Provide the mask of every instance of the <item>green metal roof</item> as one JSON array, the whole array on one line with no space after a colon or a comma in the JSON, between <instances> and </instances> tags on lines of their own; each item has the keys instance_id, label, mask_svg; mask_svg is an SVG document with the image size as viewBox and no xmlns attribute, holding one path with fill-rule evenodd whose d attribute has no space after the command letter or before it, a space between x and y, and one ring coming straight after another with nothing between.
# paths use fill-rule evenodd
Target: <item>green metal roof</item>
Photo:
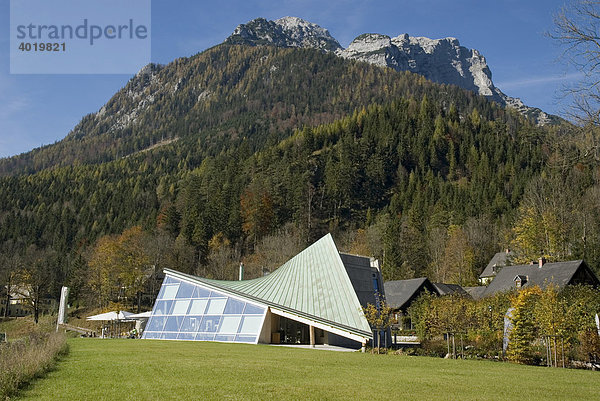
<instances>
[{"instance_id":1,"label":"green metal roof","mask_svg":"<svg viewBox=\"0 0 600 401\"><path fill-rule=\"evenodd\" d=\"M336 247L329 233L267 276L251 280L233 281L213 280L189 276L204 283L281 308L324 323L365 336L371 336L371 329L363 313L362 308Z\"/></svg>"}]
</instances>

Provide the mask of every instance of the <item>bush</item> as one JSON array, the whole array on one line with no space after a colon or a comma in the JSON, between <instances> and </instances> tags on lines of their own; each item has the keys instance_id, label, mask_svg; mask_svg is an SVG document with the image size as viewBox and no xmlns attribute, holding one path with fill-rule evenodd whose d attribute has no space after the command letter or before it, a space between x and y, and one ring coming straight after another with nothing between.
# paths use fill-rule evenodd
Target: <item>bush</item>
<instances>
[{"instance_id":1,"label":"bush","mask_svg":"<svg viewBox=\"0 0 600 401\"><path fill-rule=\"evenodd\" d=\"M41 376L53 368L58 358L68 352L68 347L64 333L54 333L50 334L35 332L26 339L19 340L0 346L0 400L8 399L15 394L24 385L36 378Z\"/></svg>"}]
</instances>

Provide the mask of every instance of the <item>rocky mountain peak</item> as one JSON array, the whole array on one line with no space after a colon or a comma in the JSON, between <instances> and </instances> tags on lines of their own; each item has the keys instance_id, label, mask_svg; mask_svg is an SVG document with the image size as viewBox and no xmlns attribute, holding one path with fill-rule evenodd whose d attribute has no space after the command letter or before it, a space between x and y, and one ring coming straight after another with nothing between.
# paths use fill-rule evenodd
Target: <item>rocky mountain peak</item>
<instances>
[{"instance_id":1,"label":"rocky mountain peak","mask_svg":"<svg viewBox=\"0 0 600 401\"><path fill-rule=\"evenodd\" d=\"M245 24L240 24L224 42L234 44L261 45L272 45L280 47L290 47L313 48L328 52L337 50L341 48L340 44L331 36L327 30L315 24L297 17L291 17L287 16L273 21L269 21L263 18L257 18Z\"/></svg>"},{"instance_id":2,"label":"rocky mountain peak","mask_svg":"<svg viewBox=\"0 0 600 401\"><path fill-rule=\"evenodd\" d=\"M285 17L272 21L260 18L238 26L231 36L227 38L226 43L256 45L272 45L282 47L296 47L315 48L326 52L330 51L343 58L359 60L383 67L389 67L399 71L408 71L422 75L433 82L455 85L487 97L505 107L512 107L540 125L547 124L559 118L550 116L539 109L526 106L518 99L507 96L493 84L491 71L484 56L477 50L461 46L457 38L451 37L432 39L425 37L412 37L405 33L393 38L384 34L370 33L362 34L355 38L346 49L342 48L326 29L297 17Z\"/></svg>"}]
</instances>

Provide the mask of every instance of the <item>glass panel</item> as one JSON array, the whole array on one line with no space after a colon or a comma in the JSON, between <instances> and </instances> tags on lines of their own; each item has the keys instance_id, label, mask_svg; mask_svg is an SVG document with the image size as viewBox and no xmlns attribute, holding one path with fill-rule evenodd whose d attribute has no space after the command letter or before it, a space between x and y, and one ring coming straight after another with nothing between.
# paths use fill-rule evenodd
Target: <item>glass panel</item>
<instances>
[{"instance_id":1,"label":"glass panel","mask_svg":"<svg viewBox=\"0 0 600 401\"><path fill-rule=\"evenodd\" d=\"M157 299L161 299L163 298L163 294L165 287L165 285L163 284L160 289L158 296L157 294Z\"/></svg>"},{"instance_id":2,"label":"glass panel","mask_svg":"<svg viewBox=\"0 0 600 401\"><path fill-rule=\"evenodd\" d=\"M189 306L190 302L189 300L176 300L173 309L172 314L175 315L179 315L186 314Z\"/></svg>"},{"instance_id":3,"label":"glass panel","mask_svg":"<svg viewBox=\"0 0 600 401\"><path fill-rule=\"evenodd\" d=\"M256 341L256 336L251 336L237 335L235 340L236 342L255 343Z\"/></svg>"},{"instance_id":4,"label":"glass panel","mask_svg":"<svg viewBox=\"0 0 600 401\"><path fill-rule=\"evenodd\" d=\"M209 334L201 333L196 336L196 340L203 341L214 341L215 334Z\"/></svg>"},{"instance_id":5,"label":"glass panel","mask_svg":"<svg viewBox=\"0 0 600 401\"><path fill-rule=\"evenodd\" d=\"M205 310L206 310L206 306L208 302L208 299L200 299L198 300L192 300L192 303L189 312L189 314L204 314Z\"/></svg>"},{"instance_id":6,"label":"glass panel","mask_svg":"<svg viewBox=\"0 0 600 401\"><path fill-rule=\"evenodd\" d=\"M199 329L200 332L216 332L218 328L221 316L205 316L202 321L201 325Z\"/></svg>"},{"instance_id":7,"label":"glass panel","mask_svg":"<svg viewBox=\"0 0 600 401\"><path fill-rule=\"evenodd\" d=\"M177 337L178 333L164 333L161 335L161 339L177 339Z\"/></svg>"},{"instance_id":8,"label":"glass panel","mask_svg":"<svg viewBox=\"0 0 600 401\"><path fill-rule=\"evenodd\" d=\"M220 325L219 329L219 333L237 333L241 318L240 316L224 316Z\"/></svg>"},{"instance_id":9,"label":"glass panel","mask_svg":"<svg viewBox=\"0 0 600 401\"><path fill-rule=\"evenodd\" d=\"M175 297L179 286L177 285L166 285L163 294L163 299L174 299Z\"/></svg>"},{"instance_id":10,"label":"glass panel","mask_svg":"<svg viewBox=\"0 0 600 401\"><path fill-rule=\"evenodd\" d=\"M146 339L155 339L160 337L160 333L152 332L144 332L143 338Z\"/></svg>"},{"instance_id":11,"label":"glass panel","mask_svg":"<svg viewBox=\"0 0 600 401\"><path fill-rule=\"evenodd\" d=\"M262 324L262 320L263 320L262 316L244 316L241 327L239 333L244 334L256 334L260 332Z\"/></svg>"},{"instance_id":12,"label":"glass panel","mask_svg":"<svg viewBox=\"0 0 600 401\"><path fill-rule=\"evenodd\" d=\"M168 276L167 276L164 281L164 284L177 283L180 281L175 280L172 278Z\"/></svg>"},{"instance_id":13,"label":"glass panel","mask_svg":"<svg viewBox=\"0 0 600 401\"><path fill-rule=\"evenodd\" d=\"M194 291L194 286L188 283L182 282L180 283L179 289L177 293L177 297L178 299L185 298L191 298Z\"/></svg>"},{"instance_id":14,"label":"glass panel","mask_svg":"<svg viewBox=\"0 0 600 401\"><path fill-rule=\"evenodd\" d=\"M235 337L234 335L216 335L214 341L219 341L230 342L234 341Z\"/></svg>"},{"instance_id":15,"label":"glass panel","mask_svg":"<svg viewBox=\"0 0 600 401\"><path fill-rule=\"evenodd\" d=\"M228 298L219 298L215 299L210 299L210 300L206 314L215 315L219 315L223 314L224 309L227 299Z\"/></svg>"},{"instance_id":16,"label":"glass panel","mask_svg":"<svg viewBox=\"0 0 600 401\"><path fill-rule=\"evenodd\" d=\"M183 320L183 316L169 316L165 325L163 329L163 331L172 331L174 332L179 331L179 327L181 326Z\"/></svg>"},{"instance_id":17,"label":"glass panel","mask_svg":"<svg viewBox=\"0 0 600 401\"><path fill-rule=\"evenodd\" d=\"M174 301L157 301L156 304L153 314L156 315L166 315L170 313L171 307Z\"/></svg>"},{"instance_id":18,"label":"glass panel","mask_svg":"<svg viewBox=\"0 0 600 401\"><path fill-rule=\"evenodd\" d=\"M210 295L210 291L204 288L199 286L194 286L196 287L193 294L193 298L208 298Z\"/></svg>"},{"instance_id":19,"label":"glass panel","mask_svg":"<svg viewBox=\"0 0 600 401\"><path fill-rule=\"evenodd\" d=\"M242 314L244 310L245 302L240 301L233 298L229 298L226 305L224 312L224 314Z\"/></svg>"},{"instance_id":20,"label":"glass panel","mask_svg":"<svg viewBox=\"0 0 600 401\"><path fill-rule=\"evenodd\" d=\"M177 339L182 340L195 340L196 333L179 333Z\"/></svg>"},{"instance_id":21,"label":"glass panel","mask_svg":"<svg viewBox=\"0 0 600 401\"><path fill-rule=\"evenodd\" d=\"M202 316L186 316L180 329L181 332L194 332L198 331L201 322Z\"/></svg>"},{"instance_id":22,"label":"glass panel","mask_svg":"<svg viewBox=\"0 0 600 401\"><path fill-rule=\"evenodd\" d=\"M167 319L167 317L162 317L155 316L151 317L147 325L146 330L149 331L162 331L164 325Z\"/></svg>"},{"instance_id":23,"label":"glass panel","mask_svg":"<svg viewBox=\"0 0 600 401\"><path fill-rule=\"evenodd\" d=\"M249 303L247 303L244 312L244 314L258 314L262 315L264 312L264 308L253 305Z\"/></svg>"}]
</instances>

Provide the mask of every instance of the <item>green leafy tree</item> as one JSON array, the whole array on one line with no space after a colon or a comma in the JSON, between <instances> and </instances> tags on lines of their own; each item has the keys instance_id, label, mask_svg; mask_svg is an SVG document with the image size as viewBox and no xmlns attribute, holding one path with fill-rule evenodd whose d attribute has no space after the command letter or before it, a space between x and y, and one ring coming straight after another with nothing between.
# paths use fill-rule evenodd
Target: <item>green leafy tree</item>
<instances>
[{"instance_id":1,"label":"green leafy tree","mask_svg":"<svg viewBox=\"0 0 600 401\"><path fill-rule=\"evenodd\" d=\"M509 334L509 343L507 353L508 359L516 363L531 364L534 360L535 354L533 342L537 339L538 334L534 312L535 305L542 293L538 286L524 288L513 297L511 302L512 312L510 319L512 324L512 328Z\"/></svg>"}]
</instances>

